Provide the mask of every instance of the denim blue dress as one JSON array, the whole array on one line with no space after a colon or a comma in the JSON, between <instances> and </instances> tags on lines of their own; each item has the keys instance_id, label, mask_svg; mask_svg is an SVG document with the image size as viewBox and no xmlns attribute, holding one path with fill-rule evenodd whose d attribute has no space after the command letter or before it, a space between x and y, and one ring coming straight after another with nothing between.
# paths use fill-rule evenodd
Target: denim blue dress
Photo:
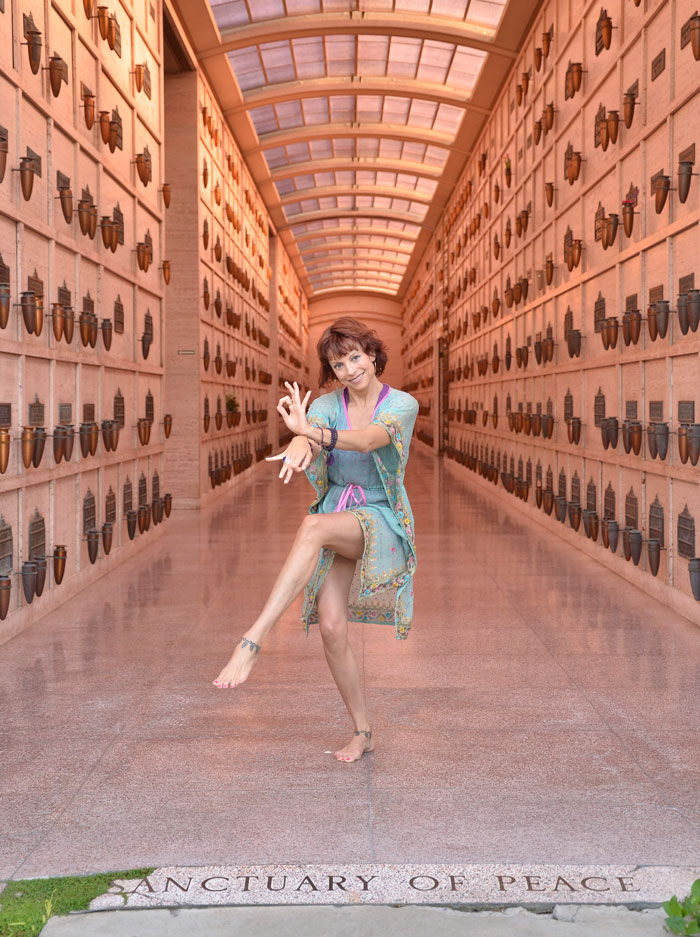
<instances>
[{"instance_id":1,"label":"denim blue dress","mask_svg":"<svg viewBox=\"0 0 700 937\"><path fill-rule=\"evenodd\" d=\"M417 561L411 510L404 484L404 476L411 438L418 410L417 401L408 394L384 385L371 423L384 426L392 441L386 446L368 453L352 452L335 449L330 455L324 451L305 471L316 492L316 498L309 509L309 513L331 513L341 510L351 511L358 519L364 532L364 550L351 587L348 612L349 620L393 625L397 638L406 638L411 625L413 604L413 578ZM341 430L350 429L346 401L340 389L315 399L306 415L312 425ZM309 624L318 620L316 597L335 556L333 551L323 548L313 575L306 589L302 617L308 632Z\"/></svg>"}]
</instances>

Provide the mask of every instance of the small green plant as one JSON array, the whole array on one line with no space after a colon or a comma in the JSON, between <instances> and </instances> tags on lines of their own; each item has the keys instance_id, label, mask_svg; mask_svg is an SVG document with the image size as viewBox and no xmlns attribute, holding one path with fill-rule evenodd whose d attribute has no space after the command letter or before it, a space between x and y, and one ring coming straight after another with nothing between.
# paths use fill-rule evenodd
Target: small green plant
<instances>
[{"instance_id":1,"label":"small green plant","mask_svg":"<svg viewBox=\"0 0 700 937\"><path fill-rule=\"evenodd\" d=\"M226 393L226 410L230 412L238 412L239 408L238 402L235 396L232 394Z\"/></svg>"},{"instance_id":2,"label":"small green plant","mask_svg":"<svg viewBox=\"0 0 700 937\"><path fill-rule=\"evenodd\" d=\"M672 933L682 935L693 935L700 934L700 878L693 882L689 896L682 903L675 895L662 905L668 916L665 921L666 926Z\"/></svg>"},{"instance_id":3,"label":"small green plant","mask_svg":"<svg viewBox=\"0 0 700 937\"><path fill-rule=\"evenodd\" d=\"M134 870L82 876L42 879L16 880L7 882L5 889L0 894L0 937L37 937L52 915L64 915L77 910L86 910L94 898L107 892L115 879L141 879L151 873L154 869L138 869Z\"/></svg>"}]
</instances>

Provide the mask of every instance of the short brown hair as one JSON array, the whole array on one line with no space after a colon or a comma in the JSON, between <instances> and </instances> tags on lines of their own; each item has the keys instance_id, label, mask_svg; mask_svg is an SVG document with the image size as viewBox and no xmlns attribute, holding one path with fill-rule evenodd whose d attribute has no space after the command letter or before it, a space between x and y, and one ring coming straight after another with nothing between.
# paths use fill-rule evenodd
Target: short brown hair
<instances>
[{"instance_id":1,"label":"short brown hair","mask_svg":"<svg viewBox=\"0 0 700 937\"><path fill-rule=\"evenodd\" d=\"M319 386L323 387L335 379L335 375L330 365L330 358L337 359L349 353L356 348L360 348L364 353L375 356L375 369L377 377L383 373L388 359L386 345L365 325L352 317L343 317L338 319L324 331L317 345L317 350L320 362Z\"/></svg>"}]
</instances>

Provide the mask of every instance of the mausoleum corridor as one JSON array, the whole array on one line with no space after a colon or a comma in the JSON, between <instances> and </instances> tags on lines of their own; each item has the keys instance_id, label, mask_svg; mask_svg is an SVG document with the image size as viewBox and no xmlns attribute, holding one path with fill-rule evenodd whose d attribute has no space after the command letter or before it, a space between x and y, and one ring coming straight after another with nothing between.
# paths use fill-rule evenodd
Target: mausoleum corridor
<instances>
[{"instance_id":1,"label":"mausoleum corridor","mask_svg":"<svg viewBox=\"0 0 700 937\"><path fill-rule=\"evenodd\" d=\"M377 751L354 764L338 764L328 752L347 738L347 717L324 661L318 629L304 637L297 602L265 643L248 684L235 691L216 690L211 683L238 637L262 603L312 496L303 476L285 488L270 465L262 464L223 496L195 511L174 511L162 536L4 645L0 659L1 751L3 770L1 878L22 878L149 866L276 863L520 862L693 865L700 835L700 671L696 627L536 523L509 513L503 502L415 442L406 483L415 513L419 561L413 628L406 642L395 641L392 627L352 624L351 632L363 669Z\"/></svg>"}]
</instances>

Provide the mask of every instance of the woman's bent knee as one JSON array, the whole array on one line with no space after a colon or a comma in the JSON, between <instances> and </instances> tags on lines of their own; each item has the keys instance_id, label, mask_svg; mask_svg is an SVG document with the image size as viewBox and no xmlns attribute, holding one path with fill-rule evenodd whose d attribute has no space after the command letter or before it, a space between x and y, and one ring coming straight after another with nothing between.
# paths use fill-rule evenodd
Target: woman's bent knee
<instances>
[{"instance_id":1,"label":"woman's bent knee","mask_svg":"<svg viewBox=\"0 0 700 937\"><path fill-rule=\"evenodd\" d=\"M344 644L347 639L347 620L334 617L329 618L321 618L319 621L319 628L324 645L330 648L339 644Z\"/></svg>"}]
</instances>

